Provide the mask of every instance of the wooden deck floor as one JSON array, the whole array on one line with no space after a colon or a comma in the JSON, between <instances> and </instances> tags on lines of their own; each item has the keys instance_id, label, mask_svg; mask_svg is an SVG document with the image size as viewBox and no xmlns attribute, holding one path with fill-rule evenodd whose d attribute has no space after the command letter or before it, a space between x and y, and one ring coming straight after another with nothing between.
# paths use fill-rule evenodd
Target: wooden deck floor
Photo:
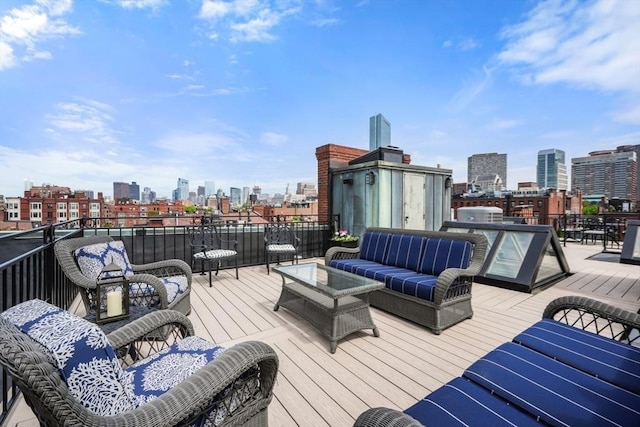
<instances>
[{"instance_id":1,"label":"wooden deck floor","mask_svg":"<svg viewBox=\"0 0 640 427\"><path fill-rule=\"evenodd\" d=\"M278 274L267 275L264 266L242 268L239 281L226 271L214 279L214 288L209 288L205 276L195 276L191 301L193 310L190 316L197 334L227 347L244 340L261 340L273 346L279 355L280 365L274 398L269 408L270 426L351 426L358 415L369 407L382 406L404 409L444 383L459 375L474 361L498 345L508 340L539 319L546 304L556 297L575 294L586 295L635 311L640 307L640 267L586 259L602 250L602 246L569 244L564 250L573 275L550 288L534 294L528 294L475 283L473 291L474 317L448 329L438 336L421 327L375 309L371 311L382 336L375 338L370 331L358 332L340 341L336 354L330 354L328 340L313 329L308 323L285 309L274 312L273 306L279 295L282 280ZM5 425L26 427L36 424L27 406L23 404Z\"/></svg>"}]
</instances>

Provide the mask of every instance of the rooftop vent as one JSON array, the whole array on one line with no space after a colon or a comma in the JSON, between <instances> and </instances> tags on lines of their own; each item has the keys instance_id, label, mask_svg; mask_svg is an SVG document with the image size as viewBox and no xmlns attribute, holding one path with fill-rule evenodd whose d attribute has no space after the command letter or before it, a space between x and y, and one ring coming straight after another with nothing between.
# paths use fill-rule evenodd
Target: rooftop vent
<instances>
[{"instance_id":1,"label":"rooftop vent","mask_svg":"<svg viewBox=\"0 0 640 427\"><path fill-rule=\"evenodd\" d=\"M386 147L381 147L369 152L366 154L350 161L348 165L352 165L375 161L384 161L398 163L402 163L403 159L403 151L397 147L388 146Z\"/></svg>"}]
</instances>

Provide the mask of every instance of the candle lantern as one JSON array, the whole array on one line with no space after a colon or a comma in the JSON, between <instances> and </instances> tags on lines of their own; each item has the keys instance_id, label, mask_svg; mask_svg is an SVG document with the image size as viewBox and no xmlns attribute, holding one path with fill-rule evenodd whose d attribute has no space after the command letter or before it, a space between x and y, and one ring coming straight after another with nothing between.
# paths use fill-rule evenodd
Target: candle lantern
<instances>
[{"instance_id":1,"label":"candle lantern","mask_svg":"<svg viewBox=\"0 0 640 427\"><path fill-rule=\"evenodd\" d=\"M120 267L113 262L104 267L98 276L96 283L96 323L100 324L125 319L129 317L129 282Z\"/></svg>"}]
</instances>

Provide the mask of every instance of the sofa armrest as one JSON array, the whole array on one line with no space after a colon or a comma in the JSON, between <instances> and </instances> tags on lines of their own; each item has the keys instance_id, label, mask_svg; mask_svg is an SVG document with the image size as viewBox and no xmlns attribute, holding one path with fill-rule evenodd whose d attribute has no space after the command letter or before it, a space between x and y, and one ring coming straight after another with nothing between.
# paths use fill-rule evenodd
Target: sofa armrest
<instances>
[{"instance_id":1,"label":"sofa armrest","mask_svg":"<svg viewBox=\"0 0 640 427\"><path fill-rule=\"evenodd\" d=\"M625 310L603 302L580 296L566 296L555 299L548 304L543 313L543 318L555 320L581 329L588 330L613 339L635 345L640 345L640 314Z\"/></svg>"},{"instance_id":2,"label":"sofa armrest","mask_svg":"<svg viewBox=\"0 0 640 427\"><path fill-rule=\"evenodd\" d=\"M359 258L360 254L360 248L348 248L339 246L335 246L328 249L325 255L325 265L329 265L332 260L349 259L355 259Z\"/></svg>"},{"instance_id":3,"label":"sofa armrest","mask_svg":"<svg viewBox=\"0 0 640 427\"><path fill-rule=\"evenodd\" d=\"M470 294L474 275L479 274L484 264L488 246L488 240L484 235L476 234L465 235L465 240L471 241L474 246L473 253L468 267L463 269L459 268L449 268L441 272L437 280L434 295L434 304L442 304L443 301L463 295ZM458 281L461 286L456 292L453 288Z\"/></svg>"},{"instance_id":4,"label":"sofa armrest","mask_svg":"<svg viewBox=\"0 0 640 427\"><path fill-rule=\"evenodd\" d=\"M424 427L423 425L412 417L400 411L382 407L372 408L362 413L356 420L353 427Z\"/></svg>"}]
</instances>

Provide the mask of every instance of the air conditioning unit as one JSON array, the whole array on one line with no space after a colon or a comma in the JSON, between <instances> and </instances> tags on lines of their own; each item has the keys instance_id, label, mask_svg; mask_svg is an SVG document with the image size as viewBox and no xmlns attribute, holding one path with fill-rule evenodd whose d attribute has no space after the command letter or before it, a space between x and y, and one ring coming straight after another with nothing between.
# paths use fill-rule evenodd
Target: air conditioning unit
<instances>
[{"instance_id":1,"label":"air conditioning unit","mask_svg":"<svg viewBox=\"0 0 640 427\"><path fill-rule=\"evenodd\" d=\"M503 210L497 207L462 207L457 209L457 220L460 222L468 222L491 223L500 223L503 219Z\"/></svg>"}]
</instances>

